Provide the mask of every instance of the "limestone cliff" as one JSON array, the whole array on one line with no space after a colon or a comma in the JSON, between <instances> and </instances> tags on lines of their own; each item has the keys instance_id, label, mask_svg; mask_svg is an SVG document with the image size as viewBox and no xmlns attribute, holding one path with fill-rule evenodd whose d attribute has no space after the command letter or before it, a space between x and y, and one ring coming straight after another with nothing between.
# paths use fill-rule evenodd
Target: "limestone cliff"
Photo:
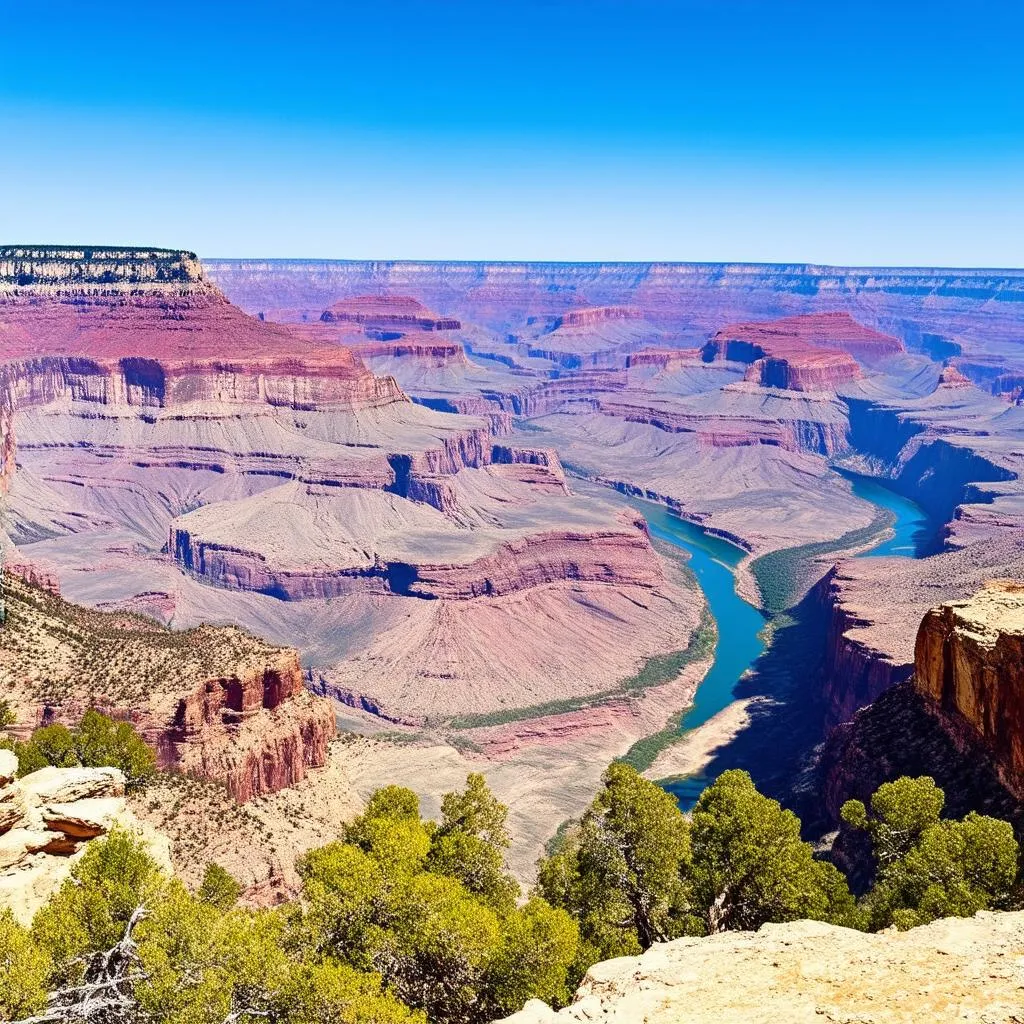
<instances>
[{"instance_id":1,"label":"limestone cliff","mask_svg":"<svg viewBox=\"0 0 1024 1024\"><path fill-rule=\"evenodd\" d=\"M125 775L115 767L73 768L46 767L16 780L17 759L12 752L0 749L0 912L9 908L22 923L28 925L36 911L58 890L91 840L105 835L116 826L137 834L164 870L171 870L171 848L167 837L139 821L127 807L125 799Z\"/></svg>"},{"instance_id":2,"label":"limestone cliff","mask_svg":"<svg viewBox=\"0 0 1024 1024\"><path fill-rule=\"evenodd\" d=\"M924 617L915 646L915 688L943 712L953 727L962 729L991 753L1009 785L1024 796L1024 583L1010 580L994 580L969 599L944 604L929 611Z\"/></svg>"},{"instance_id":3,"label":"limestone cliff","mask_svg":"<svg viewBox=\"0 0 1024 1024\"><path fill-rule=\"evenodd\" d=\"M1020 949L1024 948L1024 913L982 913L971 919L945 919L909 931L869 934L809 921L764 926L758 933L729 932L706 938L681 939L654 946L640 956L610 960L591 967L572 1004L558 1013L533 1000L520 1012L505 1019L504 1024L564 1024L599 1021L609 1024L798 1024L944 1024L953 1020L970 1024L1017 1024L1021 1019Z\"/></svg>"},{"instance_id":4,"label":"limestone cliff","mask_svg":"<svg viewBox=\"0 0 1024 1024\"><path fill-rule=\"evenodd\" d=\"M309 768L323 766L335 727L331 706L305 691L297 655L293 650L274 647L237 628L205 626L180 634L132 614L89 612L12 574L4 575L7 618L0 630L0 695L12 703L21 733L46 722L76 723L89 706L133 722L154 750L162 767L221 782L241 802L303 780Z\"/></svg>"}]
</instances>

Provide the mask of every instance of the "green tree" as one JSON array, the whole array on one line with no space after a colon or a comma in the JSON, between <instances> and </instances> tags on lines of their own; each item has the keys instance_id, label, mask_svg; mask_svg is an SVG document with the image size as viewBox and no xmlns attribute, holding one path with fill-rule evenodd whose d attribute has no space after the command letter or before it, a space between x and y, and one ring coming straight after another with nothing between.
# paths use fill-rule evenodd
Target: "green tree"
<instances>
[{"instance_id":1,"label":"green tree","mask_svg":"<svg viewBox=\"0 0 1024 1024\"><path fill-rule=\"evenodd\" d=\"M0 730L5 730L16 723L16 716L9 701L5 699L0 699Z\"/></svg>"},{"instance_id":2,"label":"green tree","mask_svg":"<svg viewBox=\"0 0 1024 1024\"><path fill-rule=\"evenodd\" d=\"M361 972L343 964L325 962L321 963L301 963L294 966L276 998L272 1018L282 1024L427 1024L426 1016L422 1012L410 1010L391 994L383 991L379 975Z\"/></svg>"},{"instance_id":3,"label":"green tree","mask_svg":"<svg viewBox=\"0 0 1024 1024\"><path fill-rule=\"evenodd\" d=\"M145 743L129 722L117 722L90 708L84 715L79 725L73 731L60 724L43 726L35 730L28 742L12 744L19 761L19 775L24 776L49 765L60 767L75 767L80 765L90 767L110 766L119 768L125 775L129 788L138 786L156 772L155 754Z\"/></svg>"},{"instance_id":4,"label":"green tree","mask_svg":"<svg viewBox=\"0 0 1024 1024\"><path fill-rule=\"evenodd\" d=\"M699 925L692 912L690 884L691 858L690 828L672 796L624 763L615 763L603 774L604 787L578 825L569 829L559 849L539 865L538 891L553 905L566 910L578 921L587 959L621 955L647 948L652 943L695 932Z\"/></svg>"},{"instance_id":5,"label":"green tree","mask_svg":"<svg viewBox=\"0 0 1024 1024\"><path fill-rule=\"evenodd\" d=\"M972 812L961 821L939 819L945 795L928 777L904 778L882 785L872 797L870 814L860 801L850 801L841 809L844 821L870 834L878 867L877 881L863 901L872 929L894 926L904 929L947 916L970 916L982 909L1001 909L1010 903L1017 873L1019 850L1010 823Z\"/></svg>"},{"instance_id":6,"label":"green tree","mask_svg":"<svg viewBox=\"0 0 1024 1024\"><path fill-rule=\"evenodd\" d=\"M114 828L107 837L91 842L69 877L48 904L35 915L32 927L33 937L54 961L53 981L61 985L79 977L82 971L81 958L87 954L111 948L121 938L134 910L141 905L149 903L166 883L166 878L143 844L125 829Z\"/></svg>"},{"instance_id":7,"label":"green tree","mask_svg":"<svg viewBox=\"0 0 1024 1024\"><path fill-rule=\"evenodd\" d=\"M850 826L867 832L871 839L875 858L880 868L906 855L920 840L925 831L939 821L945 800L944 793L930 777L902 778L881 785L871 797L871 813L860 800L849 800L841 808L841 817Z\"/></svg>"},{"instance_id":8,"label":"green tree","mask_svg":"<svg viewBox=\"0 0 1024 1024\"><path fill-rule=\"evenodd\" d=\"M145 743L131 724L127 722L118 722L92 709L86 711L73 737L80 764L88 767L111 766L119 768L125 775L129 787L137 786L156 773L156 759L154 753Z\"/></svg>"},{"instance_id":9,"label":"green tree","mask_svg":"<svg viewBox=\"0 0 1024 1024\"><path fill-rule=\"evenodd\" d=\"M27 742L16 744L15 750L19 761L19 775L24 776L50 765L61 767L74 767L80 764L74 737L70 730L60 724L38 727Z\"/></svg>"},{"instance_id":10,"label":"green tree","mask_svg":"<svg viewBox=\"0 0 1024 1024\"><path fill-rule=\"evenodd\" d=\"M52 968L50 957L33 939L29 931L16 922L10 910L2 910L0 914L0 1020L12 1020L27 1017L43 1009L46 1003L46 984Z\"/></svg>"},{"instance_id":11,"label":"green tree","mask_svg":"<svg viewBox=\"0 0 1024 1024\"><path fill-rule=\"evenodd\" d=\"M250 1015L267 1015L286 983L292 966L283 945L284 923L279 911L234 909L226 912L191 895L180 882L171 881L155 899L153 909L138 927L138 953L144 977L135 988L141 1018L165 1024L220 1024L232 1014L243 1020Z\"/></svg>"},{"instance_id":12,"label":"green tree","mask_svg":"<svg viewBox=\"0 0 1024 1024\"><path fill-rule=\"evenodd\" d=\"M207 903L222 911L226 911L232 908L237 902L243 890L242 885L227 871L219 865L211 861L207 866L197 895L200 901Z\"/></svg>"},{"instance_id":13,"label":"green tree","mask_svg":"<svg viewBox=\"0 0 1024 1024\"><path fill-rule=\"evenodd\" d=\"M512 912L520 895L519 886L507 872L505 854L511 842L507 827L508 808L492 795L482 774L472 772L467 778L465 791L445 794L442 800L442 819L432 836L427 866L434 872L459 879L469 890L482 896L500 913Z\"/></svg>"},{"instance_id":14,"label":"green tree","mask_svg":"<svg viewBox=\"0 0 1024 1024\"><path fill-rule=\"evenodd\" d=\"M486 985L493 1007L491 1014L496 1017L515 1013L532 997L557 1006L566 1004L570 999L569 980L578 951L579 933L577 925L565 910L552 908L544 899L534 896L522 907L516 910L503 921L501 944L489 968Z\"/></svg>"},{"instance_id":15,"label":"green tree","mask_svg":"<svg viewBox=\"0 0 1024 1024\"><path fill-rule=\"evenodd\" d=\"M765 923L807 918L845 924L856 924L855 905L844 877L834 866L814 859L812 847L800 839L800 819L757 791L748 773L738 770L726 771L700 795L692 816L693 872L694 889L708 933L730 930L755 930Z\"/></svg>"},{"instance_id":16,"label":"green tree","mask_svg":"<svg viewBox=\"0 0 1024 1024\"><path fill-rule=\"evenodd\" d=\"M384 870L375 859L353 844L336 842L309 852L299 860L298 869L302 880L303 906L298 942L319 956L328 956L365 968L370 967L369 950L382 925L390 920L393 904L393 886L389 884Z\"/></svg>"},{"instance_id":17,"label":"green tree","mask_svg":"<svg viewBox=\"0 0 1024 1024\"><path fill-rule=\"evenodd\" d=\"M490 966L501 944L500 918L455 879L422 872L409 879L402 888L399 898L401 913L395 914L389 928L379 933L373 947L373 962L390 988L406 1004L425 1011L429 1019L437 1024L489 1021L486 981Z\"/></svg>"}]
</instances>

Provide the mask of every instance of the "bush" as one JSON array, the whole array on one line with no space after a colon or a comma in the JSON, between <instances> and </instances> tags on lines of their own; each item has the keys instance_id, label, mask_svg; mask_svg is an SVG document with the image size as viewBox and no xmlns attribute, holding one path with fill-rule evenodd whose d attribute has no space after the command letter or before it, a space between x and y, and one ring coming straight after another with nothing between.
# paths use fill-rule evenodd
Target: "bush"
<instances>
[{"instance_id":1,"label":"bush","mask_svg":"<svg viewBox=\"0 0 1024 1024\"><path fill-rule=\"evenodd\" d=\"M125 775L129 788L137 787L156 773L156 757L129 722L118 722L91 709L85 713L78 727L73 730L59 724L44 726L36 729L28 741L12 744L19 761L19 775L24 776L49 765L61 767L93 767L110 766L119 768Z\"/></svg>"},{"instance_id":2,"label":"bush","mask_svg":"<svg viewBox=\"0 0 1024 1024\"><path fill-rule=\"evenodd\" d=\"M222 911L226 911L235 905L242 893L242 885L228 872L218 864L211 862L207 865L203 879L197 894L200 901L207 903Z\"/></svg>"},{"instance_id":3,"label":"bush","mask_svg":"<svg viewBox=\"0 0 1024 1024\"><path fill-rule=\"evenodd\" d=\"M0 1020L11 1020L27 1017L43 1009L46 1003L46 985L50 975L52 966L49 956L33 939L29 931L16 922L10 910L2 910L0 914Z\"/></svg>"},{"instance_id":4,"label":"bush","mask_svg":"<svg viewBox=\"0 0 1024 1024\"><path fill-rule=\"evenodd\" d=\"M961 821L940 819L945 794L929 777L905 778L881 786L872 797L870 813L861 801L848 801L841 810L846 824L865 831L871 836L878 872L875 884L863 901L871 928L879 929L893 925L904 930L943 917L969 917L984 909L1005 909L1011 904L1018 867L1019 848L1010 823L972 812Z\"/></svg>"}]
</instances>

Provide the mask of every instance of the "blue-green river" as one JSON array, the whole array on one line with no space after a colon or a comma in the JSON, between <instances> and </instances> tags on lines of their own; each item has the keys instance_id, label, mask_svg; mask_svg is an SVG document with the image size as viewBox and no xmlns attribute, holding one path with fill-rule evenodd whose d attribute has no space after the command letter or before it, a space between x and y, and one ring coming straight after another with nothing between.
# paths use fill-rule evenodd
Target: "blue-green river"
<instances>
[{"instance_id":1,"label":"blue-green river","mask_svg":"<svg viewBox=\"0 0 1024 1024\"><path fill-rule=\"evenodd\" d=\"M698 688L694 701L680 722L681 733L696 729L733 702L738 682L765 650L761 634L766 622L765 616L736 593L734 571L746 553L739 547L679 518L662 505L630 497L627 502L643 512L653 536L688 551L690 567L700 583L718 627L718 639L713 665ZM919 557L926 552L935 532L935 524L920 506L874 479L853 474L843 474L850 480L855 495L894 514L893 535L860 554ZM689 809L710 780L701 774L665 784L685 809Z\"/></svg>"}]
</instances>

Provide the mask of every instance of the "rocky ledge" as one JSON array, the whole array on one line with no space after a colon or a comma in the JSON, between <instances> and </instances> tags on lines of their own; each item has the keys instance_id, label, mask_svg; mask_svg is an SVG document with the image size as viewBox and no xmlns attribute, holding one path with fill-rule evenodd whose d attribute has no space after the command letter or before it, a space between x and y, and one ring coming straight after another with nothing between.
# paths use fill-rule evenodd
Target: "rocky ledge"
<instances>
[{"instance_id":1,"label":"rocky ledge","mask_svg":"<svg viewBox=\"0 0 1024 1024\"><path fill-rule=\"evenodd\" d=\"M90 840L107 834L115 825L139 834L165 870L171 870L171 849L167 837L137 820L125 802L125 775L115 767L63 768L49 766L16 780L17 759L12 752L0 749L0 912L9 908L22 923L28 924L37 910L58 890Z\"/></svg>"},{"instance_id":2,"label":"rocky ledge","mask_svg":"<svg viewBox=\"0 0 1024 1024\"><path fill-rule=\"evenodd\" d=\"M455 318L442 316L431 311L416 299L408 296L384 295L354 297L337 302L323 312L320 319L325 323L352 323L371 328L399 330L430 331L459 330L462 322Z\"/></svg>"},{"instance_id":3,"label":"rocky ledge","mask_svg":"<svg viewBox=\"0 0 1024 1024\"><path fill-rule=\"evenodd\" d=\"M564 1024L597 1021L613 1024L714 1024L742 1021L746 1024L908 1024L957 1021L972 1024L1013 1024L1021 1020L1020 950L1024 947L1024 913L982 913L971 919L945 919L910 931L869 934L810 921L766 926L756 933L734 932L655 945L644 954L599 963L590 969L572 1005L557 1013L535 1000L503 1024Z\"/></svg>"},{"instance_id":4,"label":"rocky ledge","mask_svg":"<svg viewBox=\"0 0 1024 1024\"><path fill-rule=\"evenodd\" d=\"M930 610L924 617L915 646L915 688L943 712L955 729L962 729L991 753L1006 782L1019 796L1024 796L1024 582L996 579L966 600L951 602Z\"/></svg>"},{"instance_id":5,"label":"rocky ledge","mask_svg":"<svg viewBox=\"0 0 1024 1024\"><path fill-rule=\"evenodd\" d=\"M164 768L220 782L239 802L301 782L309 768L324 766L335 727L332 705L306 692L296 651L269 644L238 628L205 626L179 633L133 614L91 612L10 574L5 574L4 589L7 617L0 634L0 695L12 703L21 732L50 721L74 724L90 706L133 723L153 749Z\"/></svg>"}]
</instances>

